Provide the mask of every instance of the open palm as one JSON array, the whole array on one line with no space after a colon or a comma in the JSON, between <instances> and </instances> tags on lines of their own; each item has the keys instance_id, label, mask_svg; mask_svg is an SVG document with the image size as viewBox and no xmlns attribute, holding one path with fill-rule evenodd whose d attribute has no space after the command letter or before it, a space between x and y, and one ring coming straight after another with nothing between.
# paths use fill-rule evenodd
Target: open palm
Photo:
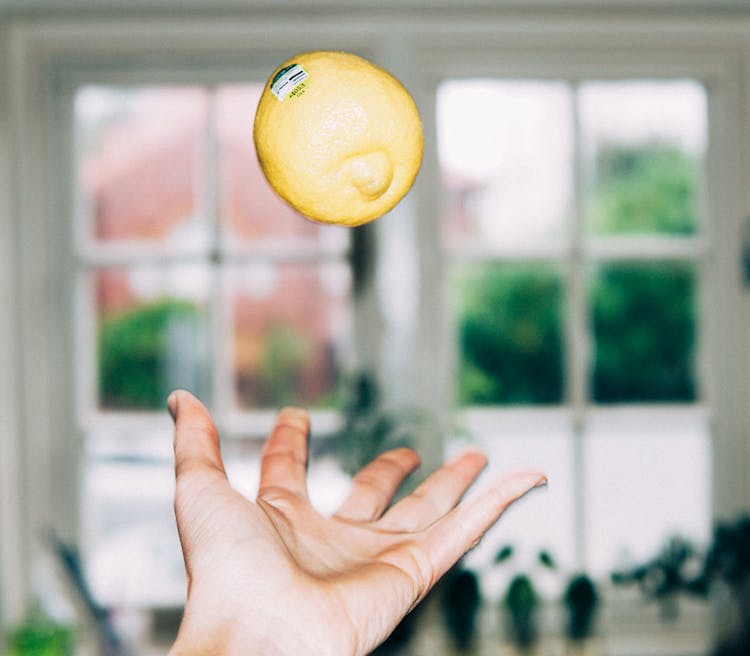
<instances>
[{"instance_id":1,"label":"open palm","mask_svg":"<svg viewBox=\"0 0 750 656\"><path fill-rule=\"evenodd\" d=\"M176 516L188 577L188 598L182 625L171 655L192 654L367 654L386 638L402 618L427 594L440 577L478 540L512 502L547 479L538 471L523 471L507 476L467 501L458 502L486 464L486 457L476 450L468 451L441 467L407 497L389 506L402 480L420 463L412 449L394 449L383 454L355 475L350 495L331 518L320 515L309 503L306 486L309 421L305 410L290 407L281 411L262 453L260 483L255 503L248 500L229 485L220 454L218 434L205 407L188 392L179 391L170 396L170 408L175 416Z\"/></svg>"}]
</instances>

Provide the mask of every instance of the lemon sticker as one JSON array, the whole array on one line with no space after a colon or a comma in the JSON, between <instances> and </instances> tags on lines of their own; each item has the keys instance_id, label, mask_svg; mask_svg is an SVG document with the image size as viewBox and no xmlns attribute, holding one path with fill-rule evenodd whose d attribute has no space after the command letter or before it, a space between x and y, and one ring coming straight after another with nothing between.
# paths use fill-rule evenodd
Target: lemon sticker
<instances>
[{"instance_id":1,"label":"lemon sticker","mask_svg":"<svg viewBox=\"0 0 750 656\"><path fill-rule=\"evenodd\" d=\"M309 79L309 73L298 64L295 63L284 67L275 75L271 82L270 89L273 94L279 101L283 101L285 97L293 93L297 96L300 86L304 85L305 80Z\"/></svg>"}]
</instances>

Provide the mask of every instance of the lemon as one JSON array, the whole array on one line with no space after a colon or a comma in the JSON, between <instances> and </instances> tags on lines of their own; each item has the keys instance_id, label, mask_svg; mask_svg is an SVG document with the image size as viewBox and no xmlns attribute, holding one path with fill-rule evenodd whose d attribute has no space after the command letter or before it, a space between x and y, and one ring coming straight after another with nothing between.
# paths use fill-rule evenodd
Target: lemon
<instances>
[{"instance_id":1,"label":"lemon","mask_svg":"<svg viewBox=\"0 0 750 656\"><path fill-rule=\"evenodd\" d=\"M259 161L266 178L279 195L303 215L317 222L355 226L374 220L394 207L411 187L421 164L423 149L422 127L416 104L401 83L388 72L358 56L346 52L316 51L298 54L279 66L270 77L259 100L254 125L254 140Z\"/></svg>"}]
</instances>

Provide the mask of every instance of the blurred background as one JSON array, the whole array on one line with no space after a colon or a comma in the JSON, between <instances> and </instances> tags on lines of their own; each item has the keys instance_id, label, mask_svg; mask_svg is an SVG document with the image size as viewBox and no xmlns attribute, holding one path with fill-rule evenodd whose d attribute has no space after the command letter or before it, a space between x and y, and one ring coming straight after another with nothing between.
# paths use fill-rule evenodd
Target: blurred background
<instances>
[{"instance_id":1,"label":"blurred background","mask_svg":"<svg viewBox=\"0 0 750 656\"><path fill-rule=\"evenodd\" d=\"M231 480L250 499L256 492L259 449L279 406L300 403L312 411L311 495L318 510L331 514L346 494L351 474L382 449L403 444L419 449L424 463L407 488L467 443L490 454L490 473L529 464L549 473L549 487L513 508L379 651L390 654L689 655L750 653L750 434L748 420L750 213L750 7L738 0L462 2L327 0L319 2L0 0L0 535L0 654L165 654L175 634L185 596L185 579L172 512L171 424L163 406L171 388L186 387L206 401L216 419ZM260 172L252 142L252 117L266 78L280 61L309 48L355 51L396 74L413 94L422 115L427 150L414 189L391 213L366 227L347 229L309 223L278 199Z\"/></svg>"}]
</instances>

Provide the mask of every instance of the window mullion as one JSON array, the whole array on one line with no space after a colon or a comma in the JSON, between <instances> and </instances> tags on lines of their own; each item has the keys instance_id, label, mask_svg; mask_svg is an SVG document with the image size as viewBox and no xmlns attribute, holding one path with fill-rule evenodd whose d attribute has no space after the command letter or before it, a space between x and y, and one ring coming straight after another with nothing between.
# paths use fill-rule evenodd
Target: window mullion
<instances>
[{"instance_id":1,"label":"window mullion","mask_svg":"<svg viewBox=\"0 0 750 656\"><path fill-rule=\"evenodd\" d=\"M207 362L209 387L208 392L208 401L220 426L225 420L228 409L227 405L232 397L226 393L230 372L230 357L231 341L226 339L227 328L230 318L227 312L226 292L223 288L223 269L225 265L221 248L221 231L219 219L218 162L218 142L216 128L216 115L217 93L215 88L209 88L206 124L203 143L198 144L203 152L196 160L198 164L196 172L201 191L201 200L210 238L209 272L210 280L210 294L207 300L207 327L208 335Z\"/></svg>"},{"instance_id":2,"label":"window mullion","mask_svg":"<svg viewBox=\"0 0 750 656\"><path fill-rule=\"evenodd\" d=\"M584 568L586 563L587 514L585 488L585 464L584 443L585 415L588 393L588 358L590 338L587 321L585 266L584 255L584 221L583 217L584 173L583 145L581 139L580 110L578 99L578 83L572 82L571 87L573 150L573 198L570 224L570 257L567 269L568 302L566 306L566 394L567 402L572 411L572 438L574 549L577 567Z\"/></svg>"}]
</instances>

